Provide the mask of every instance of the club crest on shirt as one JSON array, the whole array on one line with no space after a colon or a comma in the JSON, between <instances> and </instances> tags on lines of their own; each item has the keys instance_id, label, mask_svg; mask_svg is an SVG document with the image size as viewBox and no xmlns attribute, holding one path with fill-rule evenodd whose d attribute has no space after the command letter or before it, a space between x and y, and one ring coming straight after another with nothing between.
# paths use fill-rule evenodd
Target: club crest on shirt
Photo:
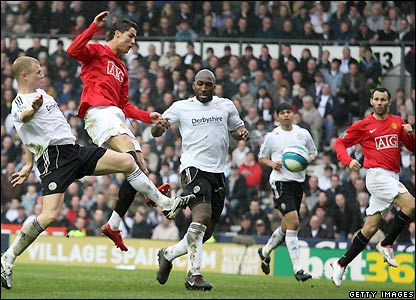
<instances>
[{"instance_id":1,"label":"club crest on shirt","mask_svg":"<svg viewBox=\"0 0 416 300\"><path fill-rule=\"evenodd\" d=\"M201 189L200 186L196 185L195 187L194 185L193 192L195 194L197 193L200 192Z\"/></svg>"},{"instance_id":2,"label":"club crest on shirt","mask_svg":"<svg viewBox=\"0 0 416 300\"><path fill-rule=\"evenodd\" d=\"M57 183L55 182L51 182L48 184L48 188L51 192L52 191L56 190L57 186Z\"/></svg>"},{"instance_id":3,"label":"club crest on shirt","mask_svg":"<svg viewBox=\"0 0 416 300\"><path fill-rule=\"evenodd\" d=\"M397 129L398 128L398 124L394 122L392 124L391 122L391 126L393 129Z\"/></svg>"}]
</instances>

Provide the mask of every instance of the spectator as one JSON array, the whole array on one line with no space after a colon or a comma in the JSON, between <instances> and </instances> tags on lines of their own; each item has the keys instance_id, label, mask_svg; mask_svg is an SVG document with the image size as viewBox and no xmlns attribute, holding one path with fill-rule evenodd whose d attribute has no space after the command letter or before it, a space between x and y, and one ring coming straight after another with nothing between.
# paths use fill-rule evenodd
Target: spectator
<instances>
[{"instance_id":1,"label":"spectator","mask_svg":"<svg viewBox=\"0 0 416 300\"><path fill-rule=\"evenodd\" d=\"M237 235L254 235L255 233L254 227L252 223L252 219L246 214L244 214L241 216L240 223L240 229L237 233L239 234Z\"/></svg>"},{"instance_id":2,"label":"spectator","mask_svg":"<svg viewBox=\"0 0 416 300\"><path fill-rule=\"evenodd\" d=\"M312 24L314 32L319 33L317 34L322 34L323 30L322 29L323 22L324 23L329 21L329 17L328 13L324 10L324 8L320 2L314 2L314 7L311 11L310 16L310 23Z\"/></svg>"},{"instance_id":3,"label":"spectator","mask_svg":"<svg viewBox=\"0 0 416 300\"><path fill-rule=\"evenodd\" d=\"M129 19L133 21L137 24L141 24L142 19L142 15L140 10L138 10L136 1L128 1L125 6L125 8L121 16L123 18Z\"/></svg>"},{"instance_id":4,"label":"spectator","mask_svg":"<svg viewBox=\"0 0 416 300\"><path fill-rule=\"evenodd\" d=\"M50 4L48 1L36 1L31 3L33 4L31 8L31 13L30 13L28 21L31 25L34 33L40 34L44 34L49 33L50 29L50 23L52 14ZM38 57L32 56L36 58Z\"/></svg>"},{"instance_id":5,"label":"spectator","mask_svg":"<svg viewBox=\"0 0 416 300\"><path fill-rule=\"evenodd\" d=\"M331 240L335 238L335 227L334 222L331 216L328 216L328 211L322 207L317 207L315 211L314 210L314 214L318 216L321 222L321 226L327 233L327 239L331 239Z\"/></svg>"},{"instance_id":6,"label":"spectator","mask_svg":"<svg viewBox=\"0 0 416 300\"><path fill-rule=\"evenodd\" d=\"M391 20L387 18L385 18L383 22L383 28L377 31L373 37L370 41L371 43L378 42L380 43L388 41L394 41L397 45L400 41L398 33L392 30L391 27Z\"/></svg>"},{"instance_id":7,"label":"spectator","mask_svg":"<svg viewBox=\"0 0 416 300\"><path fill-rule=\"evenodd\" d=\"M271 231L268 231L266 227L265 222L261 219L257 219L255 223L255 235L258 236L269 236L271 233Z\"/></svg>"},{"instance_id":8,"label":"spectator","mask_svg":"<svg viewBox=\"0 0 416 300\"><path fill-rule=\"evenodd\" d=\"M237 164L231 164L231 170L230 174L226 180L226 198L230 203L231 213L233 217L236 217L249 210L249 206L246 181L244 176L240 175Z\"/></svg>"},{"instance_id":9,"label":"spectator","mask_svg":"<svg viewBox=\"0 0 416 300\"><path fill-rule=\"evenodd\" d=\"M260 204L257 200L253 200L250 202L249 213L248 211L248 216L251 220L251 224L253 224L253 228L255 231L255 225L258 220L262 220L265 225L265 230L269 232L271 232L271 226L270 221L265 210L261 208Z\"/></svg>"},{"instance_id":10,"label":"spectator","mask_svg":"<svg viewBox=\"0 0 416 300\"><path fill-rule=\"evenodd\" d=\"M12 28L11 32L12 32L19 36L24 36L29 33L32 33L33 31L31 24L28 23L24 14L18 14L16 18L16 23ZM6 32L9 29L5 29Z\"/></svg>"},{"instance_id":11,"label":"spectator","mask_svg":"<svg viewBox=\"0 0 416 300\"><path fill-rule=\"evenodd\" d=\"M341 60L337 58L333 58L330 64L330 68L322 71L322 73L324 77L324 82L328 83L330 86L330 91L331 95L336 96L340 90L343 74L340 70Z\"/></svg>"},{"instance_id":12,"label":"spectator","mask_svg":"<svg viewBox=\"0 0 416 300\"><path fill-rule=\"evenodd\" d=\"M356 205L357 204L351 204L347 202L345 197L342 193L338 193L335 197L335 206L334 210L330 214L334 221L336 228L336 232L335 239L338 241L351 241L355 232L360 229L360 218L359 220L360 213Z\"/></svg>"},{"instance_id":13,"label":"spectator","mask_svg":"<svg viewBox=\"0 0 416 300\"><path fill-rule=\"evenodd\" d=\"M307 95L302 98L302 108L298 110L301 114L304 122L306 122L311 128L311 133L315 144L319 149L322 135L322 118L319 112L315 106L312 96Z\"/></svg>"},{"instance_id":14,"label":"spectator","mask_svg":"<svg viewBox=\"0 0 416 300\"><path fill-rule=\"evenodd\" d=\"M406 71L410 73L411 77L411 87L413 95L413 106L414 108L414 103L415 97L414 99L415 87L415 79L416 81L415 74L415 44L413 44L411 48L406 54L404 59L405 67Z\"/></svg>"},{"instance_id":15,"label":"spectator","mask_svg":"<svg viewBox=\"0 0 416 300\"><path fill-rule=\"evenodd\" d=\"M34 37L33 40L33 44L26 52L27 55L33 57L37 59L39 59L39 56L41 52L45 53L49 58L49 51L47 47L42 45L41 43L41 39L38 37ZM41 0L40 2L42 2Z\"/></svg>"},{"instance_id":16,"label":"spectator","mask_svg":"<svg viewBox=\"0 0 416 300\"><path fill-rule=\"evenodd\" d=\"M317 176L310 176L308 180L308 185L306 189L306 198L305 202L309 211L311 211L314 207L318 201L318 197L321 190L318 185L318 180L319 180Z\"/></svg>"},{"instance_id":17,"label":"spectator","mask_svg":"<svg viewBox=\"0 0 416 300\"><path fill-rule=\"evenodd\" d=\"M354 32L358 32L359 30L359 26L364 23L364 19L360 13L357 5L354 4L349 6L348 14L347 18L350 24L351 24L351 28Z\"/></svg>"},{"instance_id":18,"label":"spectator","mask_svg":"<svg viewBox=\"0 0 416 300\"><path fill-rule=\"evenodd\" d=\"M356 38L357 42L368 41L372 40L375 34L370 28L369 30L368 24L364 22L362 22L359 26Z\"/></svg>"},{"instance_id":19,"label":"spectator","mask_svg":"<svg viewBox=\"0 0 416 300\"><path fill-rule=\"evenodd\" d=\"M299 238L310 239L328 239L329 234L328 233L326 229L321 226L321 219L316 215L312 215L310 219L309 224L305 227L301 227L298 234Z\"/></svg>"},{"instance_id":20,"label":"spectator","mask_svg":"<svg viewBox=\"0 0 416 300\"><path fill-rule=\"evenodd\" d=\"M152 234L151 239L158 240L169 240L178 241L179 239L179 230L177 226L176 225L174 220L170 220L166 218L163 218L161 223L154 228Z\"/></svg>"},{"instance_id":21,"label":"spectator","mask_svg":"<svg viewBox=\"0 0 416 300\"><path fill-rule=\"evenodd\" d=\"M77 217L74 222L68 229L67 237L84 237L88 234L86 234L85 220L81 217Z\"/></svg>"},{"instance_id":22,"label":"spectator","mask_svg":"<svg viewBox=\"0 0 416 300\"><path fill-rule=\"evenodd\" d=\"M182 60L185 65L191 65L196 62L201 62L202 60L201 56L198 55L195 51L195 47L193 42L189 41L188 40L187 47L187 52L183 57L182 55Z\"/></svg>"},{"instance_id":23,"label":"spectator","mask_svg":"<svg viewBox=\"0 0 416 300\"><path fill-rule=\"evenodd\" d=\"M1 198L2 204L8 203L14 199L20 199L24 192L24 189L22 185L19 185L15 187L13 187L11 181L13 177L12 175L17 171L15 168L16 163L12 162L8 162L6 168L4 171L1 175ZM20 206L20 202L19 200L19 204Z\"/></svg>"},{"instance_id":24,"label":"spectator","mask_svg":"<svg viewBox=\"0 0 416 300\"><path fill-rule=\"evenodd\" d=\"M262 174L263 174L263 170L259 163L255 159L254 153L250 151L246 153L244 162L239 166L238 170L240 174L244 176L246 180L248 197L251 199L256 198L258 194L261 182Z\"/></svg>"},{"instance_id":25,"label":"spectator","mask_svg":"<svg viewBox=\"0 0 416 300\"><path fill-rule=\"evenodd\" d=\"M245 111L248 111L251 106L255 106L256 105L255 101L255 97L251 94L249 90L248 83L245 81L241 81L238 87L238 92L234 95L232 97L233 100L238 99L240 102Z\"/></svg>"},{"instance_id":26,"label":"spectator","mask_svg":"<svg viewBox=\"0 0 416 300\"><path fill-rule=\"evenodd\" d=\"M409 21L405 18L401 18L400 21L400 28L398 32L397 31L398 35L400 41L407 42L414 41L415 39L415 29L410 26Z\"/></svg>"},{"instance_id":27,"label":"spectator","mask_svg":"<svg viewBox=\"0 0 416 300\"><path fill-rule=\"evenodd\" d=\"M369 28L371 31L376 32L383 29L384 19L383 13L383 9L380 3L378 2L373 3L375 4L369 5L365 8L370 7L367 9L371 10L371 14L367 16L366 23L368 24Z\"/></svg>"},{"instance_id":28,"label":"spectator","mask_svg":"<svg viewBox=\"0 0 416 300\"><path fill-rule=\"evenodd\" d=\"M56 1L55 6L52 6L52 13L50 17L50 21L51 23L50 28L50 32L52 35L63 34L67 34L70 24L70 11L66 1Z\"/></svg>"},{"instance_id":29,"label":"spectator","mask_svg":"<svg viewBox=\"0 0 416 300\"><path fill-rule=\"evenodd\" d=\"M178 41L194 41L197 37L198 36L195 32L190 26L188 21L186 20L182 20L180 23L179 28L175 35L175 40Z\"/></svg>"},{"instance_id":30,"label":"spectator","mask_svg":"<svg viewBox=\"0 0 416 300\"><path fill-rule=\"evenodd\" d=\"M299 14L293 14L292 17L293 22L294 26L294 32L296 32L298 34L302 33L304 28L304 24L308 22L310 22L310 16L307 9L306 5L303 5L299 8L298 13Z\"/></svg>"},{"instance_id":31,"label":"spectator","mask_svg":"<svg viewBox=\"0 0 416 300\"><path fill-rule=\"evenodd\" d=\"M132 231L131 236L134 238L150 239L152 236L152 230L150 226L148 224L146 218L146 209L143 205L139 205L136 209L134 216L134 222L131 231Z\"/></svg>"},{"instance_id":32,"label":"spectator","mask_svg":"<svg viewBox=\"0 0 416 300\"><path fill-rule=\"evenodd\" d=\"M235 38L237 37L237 33L235 29L234 28L234 20L232 16L226 16L224 20L224 27L220 28L218 32L218 36L220 37L227 38Z\"/></svg>"},{"instance_id":33,"label":"spectator","mask_svg":"<svg viewBox=\"0 0 416 300\"><path fill-rule=\"evenodd\" d=\"M254 36L253 30L251 26L249 26L248 19L247 19L243 17L239 17L237 23L236 36L241 37L245 37L250 38Z\"/></svg>"},{"instance_id":34,"label":"spectator","mask_svg":"<svg viewBox=\"0 0 416 300\"><path fill-rule=\"evenodd\" d=\"M349 121L361 118L363 117L365 111L369 105L369 98L368 89L365 77L360 71L359 64L355 62L351 62L349 65L349 73L344 75L342 79L340 91L340 96L343 97L346 105L346 110L349 111Z\"/></svg>"},{"instance_id":35,"label":"spectator","mask_svg":"<svg viewBox=\"0 0 416 300\"><path fill-rule=\"evenodd\" d=\"M233 20L233 24L236 19L236 18L232 8L231 5L232 2L228 1L222 1L221 13L217 15L215 26L220 32L228 26L229 28L229 23L227 26L227 22L229 22L228 18L230 18Z\"/></svg>"},{"instance_id":36,"label":"spectator","mask_svg":"<svg viewBox=\"0 0 416 300\"><path fill-rule=\"evenodd\" d=\"M105 224L107 219L104 217L104 213L103 210L99 209L96 209L94 212L94 216L87 226L86 231L86 235L89 236L101 236L101 233L100 228Z\"/></svg>"}]
</instances>

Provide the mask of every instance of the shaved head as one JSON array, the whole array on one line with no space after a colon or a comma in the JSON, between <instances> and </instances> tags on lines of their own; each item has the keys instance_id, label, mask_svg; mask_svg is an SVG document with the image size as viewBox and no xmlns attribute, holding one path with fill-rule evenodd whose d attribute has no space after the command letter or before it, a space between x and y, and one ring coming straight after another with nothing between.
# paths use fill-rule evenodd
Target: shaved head
<instances>
[{"instance_id":1,"label":"shaved head","mask_svg":"<svg viewBox=\"0 0 416 300\"><path fill-rule=\"evenodd\" d=\"M210 81L214 83L216 82L216 80L215 76L213 72L207 69L201 69L195 76L195 81L197 81L201 79L211 79Z\"/></svg>"}]
</instances>

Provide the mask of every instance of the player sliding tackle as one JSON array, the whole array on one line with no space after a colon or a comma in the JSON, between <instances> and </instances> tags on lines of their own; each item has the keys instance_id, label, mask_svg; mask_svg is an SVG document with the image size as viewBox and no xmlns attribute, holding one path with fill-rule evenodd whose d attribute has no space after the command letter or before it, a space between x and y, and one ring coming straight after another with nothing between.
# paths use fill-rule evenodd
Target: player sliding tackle
<instances>
[{"instance_id":1,"label":"player sliding tackle","mask_svg":"<svg viewBox=\"0 0 416 300\"><path fill-rule=\"evenodd\" d=\"M137 190L142 192L158 204L171 203L171 199L161 194L144 174L136 162L134 153L121 153L93 145L84 147L75 143L76 137L72 134L72 130L65 117L60 110L55 100L39 87L44 76L39 61L31 57L23 56L16 59L12 66L12 71L18 85L18 93L12 104L12 115L15 128L25 147L26 163L20 171L13 174L12 182L13 186L23 184L33 169L35 159L39 170L43 194L42 213L30 222L24 225L9 248L1 257L1 286L9 290L12 286L12 272L15 259L25 251L45 229L56 221L61 213L64 201L64 193L70 184L76 180L88 175L101 175L120 172L125 174L129 184ZM183 199L184 204L188 202L189 199Z\"/></svg>"}]
</instances>

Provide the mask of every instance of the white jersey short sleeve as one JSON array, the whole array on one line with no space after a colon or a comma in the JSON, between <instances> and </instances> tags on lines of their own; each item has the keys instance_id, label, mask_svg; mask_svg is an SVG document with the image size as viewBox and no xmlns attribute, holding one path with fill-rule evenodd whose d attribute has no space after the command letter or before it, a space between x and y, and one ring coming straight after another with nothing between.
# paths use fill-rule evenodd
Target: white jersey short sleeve
<instances>
[{"instance_id":1,"label":"white jersey short sleeve","mask_svg":"<svg viewBox=\"0 0 416 300\"><path fill-rule=\"evenodd\" d=\"M11 113L13 117L13 122L19 136L27 148L35 155L35 159L39 158L48 146L52 145L75 144L76 139L71 130L70 126L53 97L49 96L43 89L37 89L35 93L25 94L18 93L12 103ZM43 97L43 104L31 120L25 123L21 121L21 115L23 111L32 106L33 101L40 93Z\"/></svg>"},{"instance_id":2,"label":"white jersey short sleeve","mask_svg":"<svg viewBox=\"0 0 416 300\"><path fill-rule=\"evenodd\" d=\"M207 172L218 173L224 172L229 144L229 131L234 131L238 128L244 125L233 103L229 99L221 98L214 96L212 100L207 103L200 103L195 97L175 102L163 113L163 118L170 118L170 124L178 123L179 128L182 138L183 153L181 157L181 164L180 171L182 172L185 168L193 166Z\"/></svg>"},{"instance_id":3,"label":"white jersey short sleeve","mask_svg":"<svg viewBox=\"0 0 416 300\"><path fill-rule=\"evenodd\" d=\"M311 154L317 154L317 149L311 135L306 129L294 124L291 131L285 131L280 126L276 128L271 132L266 134L264 141L260 148L258 156L260 158L266 158L275 161L281 161L283 151L286 147L297 144L305 146ZM279 170L272 170L269 178L271 183L278 181L293 181L302 182L305 180L306 170L294 173L287 170L284 166Z\"/></svg>"}]
</instances>

